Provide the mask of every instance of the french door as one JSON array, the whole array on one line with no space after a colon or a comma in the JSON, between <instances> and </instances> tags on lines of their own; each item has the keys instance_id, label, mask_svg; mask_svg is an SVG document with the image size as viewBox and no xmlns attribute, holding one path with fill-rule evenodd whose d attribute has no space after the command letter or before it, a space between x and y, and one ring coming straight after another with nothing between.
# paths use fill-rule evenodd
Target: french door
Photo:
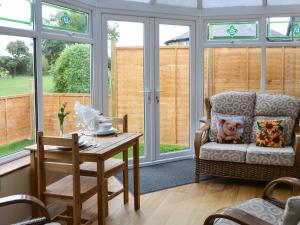
<instances>
[{"instance_id":1,"label":"french door","mask_svg":"<svg viewBox=\"0 0 300 225\"><path fill-rule=\"evenodd\" d=\"M141 139L140 148L141 163L167 159L191 154L191 133L195 129L191 121L194 115L192 92L194 91L194 66L192 62L194 34L194 23L189 21L174 21L141 17L120 16L112 15L103 15L102 20L102 32L107 34L103 42L103 84L103 92L104 112L113 117L128 114L129 132L142 132L145 136Z\"/></svg>"}]
</instances>

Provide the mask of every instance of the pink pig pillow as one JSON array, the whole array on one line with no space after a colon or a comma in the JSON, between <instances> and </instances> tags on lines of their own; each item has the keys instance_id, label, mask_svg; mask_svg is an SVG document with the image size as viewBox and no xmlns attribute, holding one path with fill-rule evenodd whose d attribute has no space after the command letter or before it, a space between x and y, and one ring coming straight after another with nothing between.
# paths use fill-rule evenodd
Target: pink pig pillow
<instances>
[{"instance_id":1,"label":"pink pig pillow","mask_svg":"<svg viewBox=\"0 0 300 225\"><path fill-rule=\"evenodd\" d=\"M243 116L239 116L223 117L219 116L217 121L218 121L217 127L218 131L217 136L217 142L219 143L240 144L244 143L243 136L244 131L245 117Z\"/></svg>"}]
</instances>

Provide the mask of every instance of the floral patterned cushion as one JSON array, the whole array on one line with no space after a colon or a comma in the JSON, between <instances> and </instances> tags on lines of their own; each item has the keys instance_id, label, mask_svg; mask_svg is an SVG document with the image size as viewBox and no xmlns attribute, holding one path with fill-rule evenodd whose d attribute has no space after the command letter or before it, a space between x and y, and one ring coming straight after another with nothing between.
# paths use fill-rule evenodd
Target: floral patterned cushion
<instances>
[{"instance_id":1,"label":"floral patterned cushion","mask_svg":"<svg viewBox=\"0 0 300 225\"><path fill-rule=\"evenodd\" d=\"M287 202L286 205L282 219L281 224L279 225L296 225L300 223L300 196L293 196L295 197L290 197Z\"/></svg>"},{"instance_id":2,"label":"floral patterned cushion","mask_svg":"<svg viewBox=\"0 0 300 225\"><path fill-rule=\"evenodd\" d=\"M285 142L285 146L291 145L292 143L292 139L293 131L295 123L295 119L285 116L275 117L259 116L255 116L253 120L252 130L251 139L251 143L255 143L256 141L257 123L258 121L267 120L282 120L283 122L284 134Z\"/></svg>"},{"instance_id":3,"label":"floral patterned cushion","mask_svg":"<svg viewBox=\"0 0 300 225\"><path fill-rule=\"evenodd\" d=\"M248 146L246 156L246 163L251 164L275 165L282 166L293 166L295 161L295 153L292 147L290 146L289 146L282 148L260 147L255 145L257 144L253 143Z\"/></svg>"},{"instance_id":4,"label":"floral patterned cushion","mask_svg":"<svg viewBox=\"0 0 300 225\"><path fill-rule=\"evenodd\" d=\"M284 147L285 143L284 133L283 122L282 120L263 120L261 121L257 121L256 143L257 146L266 147L280 148Z\"/></svg>"},{"instance_id":5,"label":"floral patterned cushion","mask_svg":"<svg viewBox=\"0 0 300 225\"><path fill-rule=\"evenodd\" d=\"M246 158L246 153L248 145L249 144L221 144L214 142L209 142L201 146L200 154L200 158L202 159L216 161L239 162L244 163Z\"/></svg>"},{"instance_id":6,"label":"floral patterned cushion","mask_svg":"<svg viewBox=\"0 0 300 225\"><path fill-rule=\"evenodd\" d=\"M256 198L245 202L235 207L244 211L265 221L273 225L279 225L283 214L283 209L280 208L262 199ZM223 219L217 219L214 224L215 225L238 225L238 224L229 220Z\"/></svg>"},{"instance_id":7,"label":"floral patterned cushion","mask_svg":"<svg viewBox=\"0 0 300 225\"><path fill-rule=\"evenodd\" d=\"M256 98L255 110L254 111L255 116L287 116L291 117L295 119L299 115L300 105L300 101L298 98L290 96L279 94L275 94L257 93Z\"/></svg>"}]
</instances>

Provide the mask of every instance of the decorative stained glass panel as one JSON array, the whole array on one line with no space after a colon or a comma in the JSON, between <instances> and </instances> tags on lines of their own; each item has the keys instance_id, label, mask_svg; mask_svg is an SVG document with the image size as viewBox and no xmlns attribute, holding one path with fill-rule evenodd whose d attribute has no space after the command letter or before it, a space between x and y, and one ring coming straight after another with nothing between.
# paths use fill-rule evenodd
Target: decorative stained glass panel
<instances>
[{"instance_id":1,"label":"decorative stained glass panel","mask_svg":"<svg viewBox=\"0 0 300 225\"><path fill-rule=\"evenodd\" d=\"M42 8L43 20L43 26L44 28L61 30L79 33L85 34L89 32L89 22L88 24L89 17L88 13L87 13L80 11L71 9L48 3L43 2Z\"/></svg>"},{"instance_id":2,"label":"decorative stained glass panel","mask_svg":"<svg viewBox=\"0 0 300 225\"><path fill-rule=\"evenodd\" d=\"M299 41L300 39L300 18L298 17L273 17L275 18L271 18L267 19L267 32L266 37L268 41L276 42L277 41Z\"/></svg>"},{"instance_id":3,"label":"decorative stained glass panel","mask_svg":"<svg viewBox=\"0 0 300 225\"><path fill-rule=\"evenodd\" d=\"M227 22L213 22L208 24L208 40L257 40L259 37L259 28L258 21L233 22L229 22L225 21Z\"/></svg>"},{"instance_id":4,"label":"decorative stained glass panel","mask_svg":"<svg viewBox=\"0 0 300 225\"><path fill-rule=\"evenodd\" d=\"M32 5L31 0L0 0L0 26L28 29L32 29L33 25L33 20Z\"/></svg>"}]
</instances>

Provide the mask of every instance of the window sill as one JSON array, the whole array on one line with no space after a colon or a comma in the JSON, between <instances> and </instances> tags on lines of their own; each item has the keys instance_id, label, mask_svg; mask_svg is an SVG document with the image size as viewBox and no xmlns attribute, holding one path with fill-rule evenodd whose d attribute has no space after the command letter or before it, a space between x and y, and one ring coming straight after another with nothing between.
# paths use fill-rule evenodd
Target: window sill
<instances>
[{"instance_id":1,"label":"window sill","mask_svg":"<svg viewBox=\"0 0 300 225\"><path fill-rule=\"evenodd\" d=\"M0 177L2 177L16 171L24 168L30 165L30 156L27 155L27 156L10 161L1 165L0 166Z\"/></svg>"}]
</instances>

